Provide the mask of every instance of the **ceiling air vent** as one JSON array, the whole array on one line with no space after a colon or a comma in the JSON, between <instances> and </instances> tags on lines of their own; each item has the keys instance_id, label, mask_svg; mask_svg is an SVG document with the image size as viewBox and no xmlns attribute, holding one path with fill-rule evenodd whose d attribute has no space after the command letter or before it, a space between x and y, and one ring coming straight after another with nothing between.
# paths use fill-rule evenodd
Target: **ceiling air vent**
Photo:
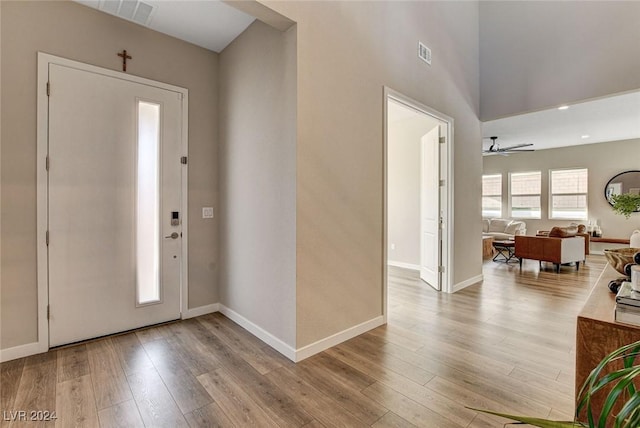
<instances>
[{"instance_id":1,"label":"ceiling air vent","mask_svg":"<svg viewBox=\"0 0 640 428\"><path fill-rule=\"evenodd\" d=\"M100 2L99 9L103 11L146 26L149 24L154 7L144 2L133 0L101 0Z\"/></svg>"},{"instance_id":2,"label":"ceiling air vent","mask_svg":"<svg viewBox=\"0 0 640 428\"><path fill-rule=\"evenodd\" d=\"M432 56L431 51L428 47L421 42L419 42L418 49L418 54L419 58L426 62L427 64L431 65Z\"/></svg>"}]
</instances>

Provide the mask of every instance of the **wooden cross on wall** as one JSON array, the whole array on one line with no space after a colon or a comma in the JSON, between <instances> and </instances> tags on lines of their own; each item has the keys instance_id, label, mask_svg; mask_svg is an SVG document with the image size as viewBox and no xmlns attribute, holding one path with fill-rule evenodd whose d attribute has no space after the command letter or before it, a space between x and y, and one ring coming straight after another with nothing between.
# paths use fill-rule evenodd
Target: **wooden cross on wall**
<instances>
[{"instance_id":1,"label":"wooden cross on wall","mask_svg":"<svg viewBox=\"0 0 640 428\"><path fill-rule=\"evenodd\" d=\"M123 68L123 72L126 72L127 63L127 59L132 59L132 57L131 56L127 54L127 50L126 49L121 52L122 53L117 53L117 56L122 57L123 61L122 66Z\"/></svg>"}]
</instances>

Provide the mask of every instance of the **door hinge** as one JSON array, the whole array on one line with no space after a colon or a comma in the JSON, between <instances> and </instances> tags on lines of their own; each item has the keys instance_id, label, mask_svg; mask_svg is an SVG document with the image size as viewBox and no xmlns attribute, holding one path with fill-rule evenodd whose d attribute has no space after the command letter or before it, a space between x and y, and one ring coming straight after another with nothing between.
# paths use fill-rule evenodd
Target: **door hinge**
<instances>
[{"instance_id":1,"label":"door hinge","mask_svg":"<svg viewBox=\"0 0 640 428\"><path fill-rule=\"evenodd\" d=\"M46 92L47 96L50 96L50 82L47 82L46 87Z\"/></svg>"},{"instance_id":2,"label":"door hinge","mask_svg":"<svg viewBox=\"0 0 640 428\"><path fill-rule=\"evenodd\" d=\"M50 305L47 305L47 320L50 320Z\"/></svg>"},{"instance_id":3,"label":"door hinge","mask_svg":"<svg viewBox=\"0 0 640 428\"><path fill-rule=\"evenodd\" d=\"M439 186L441 187L445 185L445 180L443 179L441 180L439 180Z\"/></svg>"},{"instance_id":4,"label":"door hinge","mask_svg":"<svg viewBox=\"0 0 640 428\"><path fill-rule=\"evenodd\" d=\"M50 159L48 155L47 154L46 161L46 165L45 163L46 171L48 171L50 170Z\"/></svg>"},{"instance_id":5,"label":"door hinge","mask_svg":"<svg viewBox=\"0 0 640 428\"><path fill-rule=\"evenodd\" d=\"M49 238L49 231L47 230L45 235L46 245L47 246L49 246L50 239Z\"/></svg>"},{"instance_id":6,"label":"door hinge","mask_svg":"<svg viewBox=\"0 0 640 428\"><path fill-rule=\"evenodd\" d=\"M444 266L439 266L438 268L438 272L440 273L444 273L445 269L444 270Z\"/></svg>"},{"instance_id":7,"label":"door hinge","mask_svg":"<svg viewBox=\"0 0 640 428\"><path fill-rule=\"evenodd\" d=\"M181 159L181 164L185 164L186 165L188 160L187 157L188 156L182 156Z\"/></svg>"},{"instance_id":8,"label":"door hinge","mask_svg":"<svg viewBox=\"0 0 640 428\"><path fill-rule=\"evenodd\" d=\"M439 143L441 144L445 144L446 140L446 137L439 137Z\"/></svg>"}]
</instances>

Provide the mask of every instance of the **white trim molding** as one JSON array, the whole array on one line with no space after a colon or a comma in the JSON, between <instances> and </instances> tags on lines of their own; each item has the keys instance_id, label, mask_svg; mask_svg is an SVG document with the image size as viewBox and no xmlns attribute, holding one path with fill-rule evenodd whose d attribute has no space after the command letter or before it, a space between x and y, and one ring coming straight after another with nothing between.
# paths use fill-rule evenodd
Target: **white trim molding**
<instances>
[{"instance_id":1,"label":"white trim molding","mask_svg":"<svg viewBox=\"0 0 640 428\"><path fill-rule=\"evenodd\" d=\"M40 342L34 342L9 348L4 349L0 349L0 363L17 359L41 353L48 352L48 347L45 343L44 348Z\"/></svg>"},{"instance_id":2,"label":"white trim molding","mask_svg":"<svg viewBox=\"0 0 640 428\"><path fill-rule=\"evenodd\" d=\"M402 268L419 271L420 270L420 266L416 264L413 264L389 260L387 263L390 267L391 266Z\"/></svg>"},{"instance_id":3,"label":"white trim molding","mask_svg":"<svg viewBox=\"0 0 640 428\"><path fill-rule=\"evenodd\" d=\"M441 278L441 291L445 293L452 293L456 291L453 282L453 271L454 217L454 197L453 193L454 185L454 119L388 87L383 85L383 142L384 150L383 173L384 178L383 193L383 234L382 257L383 265L382 269L383 283L383 315L385 319L388 311L388 253L388 182L388 103L390 99L402 104L415 111L432 117L441 122L441 126L446 125L446 131L441 134L445 139L445 143L440 146L441 177L444 181L441 191L441 205L443 228L441 235L441 264L444 268Z\"/></svg>"},{"instance_id":4,"label":"white trim molding","mask_svg":"<svg viewBox=\"0 0 640 428\"><path fill-rule=\"evenodd\" d=\"M483 279L484 279L482 274L475 276L461 282L454 285L453 288L452 292L454 293L459 291L467 287L478 283L483 281Z\"/></svg>"},{"instance_id":5,"label":"white trim molding","mask_svg":"<svg viewBox=\"0 0 640 428\"><path fill-rule=\"evenodd\" d=\"M219 312L221 313L261 340L292 361L296 362L296 350L288 344L273 335L248 319L229 308L221 304L219 306Z\"/></svg>"},{"instance_id":6,"label":"white trim molding","mask_svg":"<svg viewBox=\"0 0 640 428\"><path fill-rule=\"evenodd\" d=\"M18 347L18 351L3 350L1 354L16 355L22 352L26 352L30 355L48 350L49 344L49 323L47 317L47 309L49 300L48 281L48 254L46 240L48 220L48 176L46 168L46 161L49 149L48 144L48 127L49 119L47 87L49 80L49 69L51 64L55 64L172 91L181 94L182 106L182 118L181 149L184 156L188 155L188 89L149 79L67 59L38 51L37 74L37 193L37 283L38 307L38 346L36 351L23 351L23 346L31 350L33 344L29 344ZM181 189L182 193L181 204L182 230L182 263L180 292L181 304L181 314L197 313L200 308L188 309L187 305L189 288L188 282L188 246L188 164L182 165L181 178ZM205 311L210 309L201 309Z\"/></svg>"},{"instance_id":7,"label":"white trim molding","mask_svg":"<svg viewBox=\"0 0 640 428\"><path fill-rule=\"evenodd\" d=\"M381 316L377 317L342 331L310 344L296 350L295 355L295 359L292 361L299 362L309 357L357 336L375 328L385 324L385 317Z\"/></svg>"},{"instance_id":8,"label":"white trim molding","mask_svg":"<svg viewBox=\"0 0 640 428\"><path fill-rule=\"evenodd\" d=\"M216 312L220 311L220 304L218 303L211 304L202 306L194 308L190 308L183 312L182 313L181 319L187 319L196 317Z\"/></svg>"}]
</instances>

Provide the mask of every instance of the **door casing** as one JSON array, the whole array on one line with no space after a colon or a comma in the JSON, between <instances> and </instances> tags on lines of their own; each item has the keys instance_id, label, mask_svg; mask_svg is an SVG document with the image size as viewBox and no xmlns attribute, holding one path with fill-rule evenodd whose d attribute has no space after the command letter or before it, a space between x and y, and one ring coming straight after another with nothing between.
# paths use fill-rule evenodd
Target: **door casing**
<instances>
[{"instance_id":1,"label":"door casing","mask_svg":"<svg viewBox=\"0 0 640 428\"><path fill-rule=\"evenodd\" d=\"M453 167L454 146L453 142L454 128L454 119L392 89L385 86L383 90L383 138L384 142L383 153L383 247L382 255L383 275L383 316L386 323L388 311L388 267L387 263L388 257L388 110L388 100L393 100L423 114L431 116L445 124L445 130L441 132L441 136L445 138L445 144L441 144L441 163L440 176L444 183L441 187L441 207L443 223L443 228L441 232L442 245L441 252L441 261L444 271L441 275L441 292L453 293L453 274L452 270L453 252L453 184L453 178L454 174Z\"/></svg>"},{"instance_id":2,"label":"door casing","mask_svg":"<svg viewBox=\"0 0 640 428\"><path fill-rule=\"evenodd\" d=\"M37 98L37 277L38 312L38 352L45 352L49 349L48 308L49 297L48 288L48 274L49 268L47 246L48 214L48 182L47 165L48 143L48 100L47 89L49 64L57 64L69 67L169 90L182 94L182 130L180 143L183 155L187 157L188 149L188 90L183 88L71 60L38 51ZM182 263L180 275L181 284L180 291L180 301L181 317L187 312L188 280L188 173L187 165L184 165L181 172L181 186L182 198L181 202L182 218L182 247L181 251ZM56 89L50 88L51 92Z\"/></svg>"}]
</instances>

